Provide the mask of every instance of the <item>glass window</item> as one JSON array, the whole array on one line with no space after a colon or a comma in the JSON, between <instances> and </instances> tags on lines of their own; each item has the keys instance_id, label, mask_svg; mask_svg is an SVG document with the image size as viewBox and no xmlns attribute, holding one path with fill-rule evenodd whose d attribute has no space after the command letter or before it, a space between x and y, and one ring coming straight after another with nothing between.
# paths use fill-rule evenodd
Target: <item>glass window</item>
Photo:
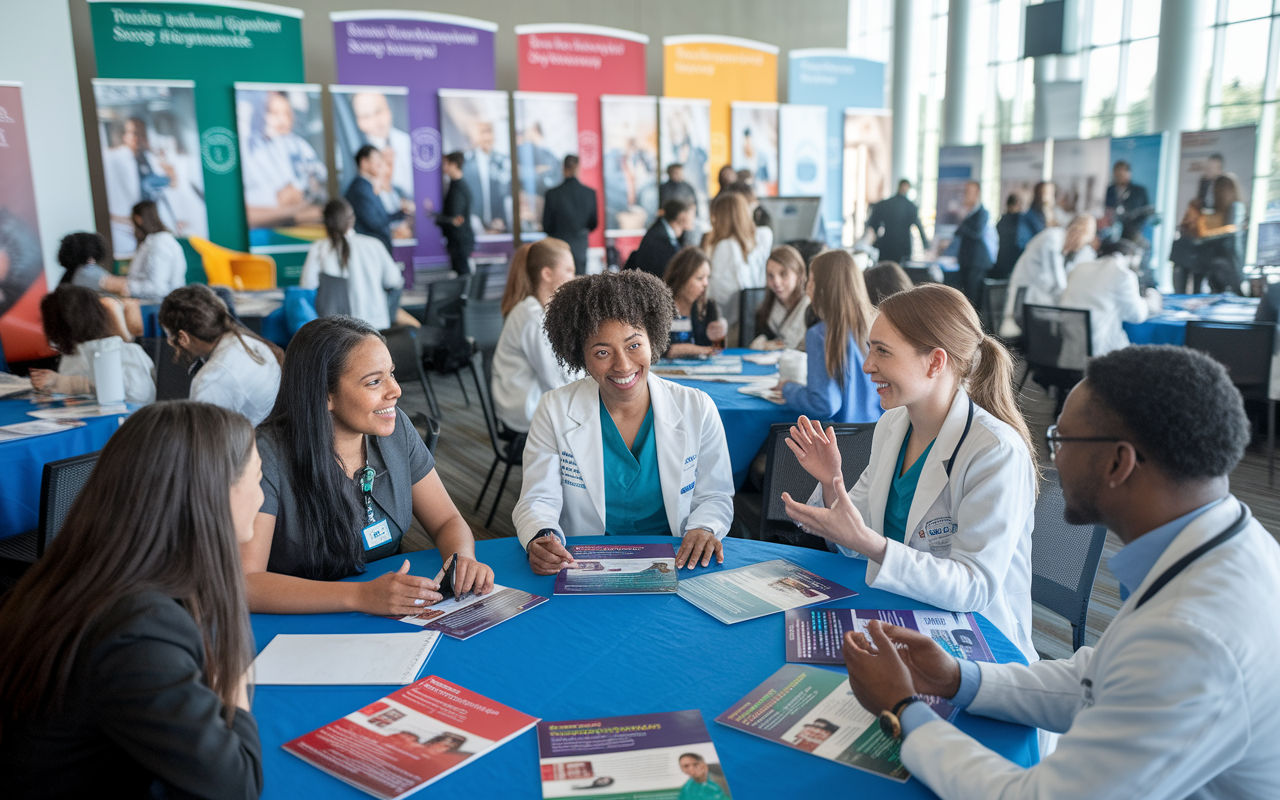
<instances>
[{"instance_id":1,"label":"glass window","mask_svg":"<svg viewBox=\"0 0 1280 800\"><path fill-rule=\"evenodd\" d=\"M1271 23L1268 18L1254 21L1234 24L1226 26L1220 83L1225 124L1226 107L1248 104L1255 105L1261 103Z\"/></svg>"},{"instance_id":2,"label":"glass window","mask_svg":"<svg viewBox=\"0 0 1280 800\"><path fill-rule=\"evenodd\" d=\"M1228 5L1226 21L1235 22L1260 18L1271 14L1272 0L1230 0Z\"/></svg>"},{"instance_id":3,"label":"glass window","mask_svg":"<svg viewBox=\"0 0 1280 800\"><path fill-rule=\"evenodd\" d=\"M1089 43L1095 47L1117 43L1121 40L1123 4L1121 0L1094 0L1092 14L1092 35Z\"/></svg>"},{"instance_id":4,"label":"glass window","mask_svg":"<svg viewBox=\"0 0 1280 800\"><path fill-rule=\"evenodd\" d=\"M1129 48L1126 87L1128 124L1124 131L1129 135L1145 133L1151 130L1151 112L1157 63L1158 39L1151 38L1130 43Z\"/></svg>"},{"instance_id":5,"label":"glass window","mask_svg":"<svg viewBox=\"0 0 1280 800\"><path fill-rule=\"evenodd\" d=\"M1158 36L1159 26L1161 6L1161 0L1131 0L1130 35L1134 39Z\"/></svg>"},{"instance_id":6,"label":"glass window","mask_svg":"<svg viewBox=\"0 0 1280 800\"><path fill-rule=\"evenodd\" d=\"M1092 121L1090 136L1111 135L1116 111L1116 98L1119 76L1119 46L1113 45L1108 47L1096 48L1089 52L1088 57L1083 111L1086 119Z\"/></svg>"},{"instance_id":7,"label":"glass window","mask_svg":"<svg viewBox=\"0 0 1280 800\"><path fill-rule=\"evenodd\" d=\"M1001 62L1013 61L1021 57L1021 33L1023 14L1023 6L1021 0L1000 0L998 8L993 11L997 17L997 38L995 50L996 58Z\"/></svg>"}]
</instances>

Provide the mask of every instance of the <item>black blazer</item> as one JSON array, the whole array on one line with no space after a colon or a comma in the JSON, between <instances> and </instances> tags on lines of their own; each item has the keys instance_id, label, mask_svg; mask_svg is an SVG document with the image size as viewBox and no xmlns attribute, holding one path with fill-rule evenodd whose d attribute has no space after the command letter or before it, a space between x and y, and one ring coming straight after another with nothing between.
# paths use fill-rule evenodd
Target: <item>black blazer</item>
<instances>
[{"instance_id":1,"label":"black blazer","mask_svg":"<svg viewBox=\"0 0 1280 800\"><path fill-rule=\"evenodd\" d=\"M392 223L404 219L405 215L402 209L392 214L388 213L367 178L358 175L352 182L346 191L345 198L352 206L355 214L355 232L379 239L391 254L392 248L390 229Z\"/></svg>"},{"instance_id":2,"label":"black blazer","mask_svg":"<svg viewBox=\"0 0 1280 800\"><path fill-rule=\"evenodd\" d=\"M957 261L961 271L966 273L973 269L990 270L992 262L984 237L989 217L986 208L979 205L976 210L966 216L957 229L954 235L960 239Z\"/></svg>"},{"instance_id":3,"label":"black blazer","mask_svg":"<svg viewBox=\"0 0 1280 800\"><path fill-rule=\"evenodd\" d=\"M585 268L589 233L598 227L596 191L583 185L576 177L565 178L561 185L546 192L542 221L543 229L547 236L560 239L569 244L575 263L576 270L580 272Z\"/></svg>"},{"instance_id":4,"label":"black blazer","mask_svg":"<svg viewBox=\"0 0 1280 800\"><path fill-rule=\"evenodd\" d=\"M64 797L97 794L106 786L127 798L163 796L152 792L157 782L168 797L258 798L264 782L257 725L251 714L237 709L230 727L226 726L224 706L204 681L204 652L200 632L190 614L172 598L155 591L144 591L109 606L86 633L77 656L61 711L21 724L7 723L0 744L0 773L7 797Z\"/></svg>"},{"instance_id":5,"label":"black blazer","mask_svg":"<svg viewBox=\"0 0 1280 800\"><path fill-rule=\"evenodd\" d=\"M473 201L470 189L465 180L450 180L448 188L442 202L442 212L434 217L448 243L468 254L474 249L475 238L471 222ZM463 225L455 226L451 220L459 216L463 217Z\"/></svg>"},{"instance_id":6,"label":"black blazer","mask_svg":"<svg viewBox=\"0 0 1280 800\"><path fill-rule=\"evenodd\" d=\"M867 222L867 228L878 233L875 245L880 252L880 259L893 261L900 264L909 259L912 250L911 233L910 229L914 225L919 231L923 246L928 248L929 241L918 215L918 208L904 195L897 194L874 205Z\"/></svg>"},{"instance_id":7,"label":"black blazer","mask_svg":"<svg viewBox=\"0 0 1280 800\"><path fill-rule=\"evenodd\" d=\"M667 265L678 251L678 247L672 245L663 220L659 219L646 232L639 246L628 258L626 268L643 270L661 279L665 272Z\"/></svg>"}]
</instances>

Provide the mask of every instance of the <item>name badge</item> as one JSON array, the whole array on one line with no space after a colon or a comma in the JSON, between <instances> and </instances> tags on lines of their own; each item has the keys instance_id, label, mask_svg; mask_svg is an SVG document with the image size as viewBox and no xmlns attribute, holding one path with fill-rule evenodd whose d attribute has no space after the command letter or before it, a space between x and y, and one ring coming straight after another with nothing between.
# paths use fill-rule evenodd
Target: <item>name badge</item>
<instances>
[{"instance_id":1,"label":"name badge","mask_svg":"<svg viewBox=\"0 0 1280 800\"><path fill-rule=\"evenodd\" d=\"M383 519L366 526L362 529L362 533L365 549L367 551L388 543L392 541L392 534L387 520Z\"/></svg>"}]
</instances>

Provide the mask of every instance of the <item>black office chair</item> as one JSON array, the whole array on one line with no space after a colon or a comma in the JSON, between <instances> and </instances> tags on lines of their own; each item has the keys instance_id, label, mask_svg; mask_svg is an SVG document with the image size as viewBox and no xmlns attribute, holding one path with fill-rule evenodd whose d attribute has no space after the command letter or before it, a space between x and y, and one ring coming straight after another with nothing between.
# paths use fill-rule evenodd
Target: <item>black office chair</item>
<instances>
[{"instance_id":1,"label":"black office chair","mask_svg":"<svg viewBox=\"0 0 1280 800\"><path fill-rule=\"evenodd\" d=\"M478 353L472 356L471 369L494 453L494 459L473 510L478 512L500 462L506 465L498 487L497 494L485 523L486 529L490 526L500 503L512 468L522 464L523 452L527 434L510 431L498 421L492 402L488 384L483 378L482 356Z\"/></svg>"},{"instance_id":2,"label":"black office chair","mask_svg":"<svg viewBox=\"0 0 1280 800\"><path fill-rule=\"evenodd\" d=\"M1071 622L1073 651L1084 645L1089 604L1106 536L1106 527L1071 525L1064 520L1064 502L1057 472L1050 470L1042 482L1034 513L1035 519L1032 540L1032 600Z\"/></svg>"},{"instance_id":3,"label":"black office chair","mask_svg":"<svg viewBox=\"0 0 1280 800\"><path fill-rule=\"evenodd\" d=\"M156 401L187 399L190 395L190 388L195 374L192 370L192 364L185 359L176 358L176 350L169 343L167 337L141 337L136 340L152 359L155 369Z\"/></svg>"},{"instance_id":4,"label":"black office chair","mask_svg":"<svg viewBox=\"0 0 1280 800\"><path fill-rule=\"evenodd\" d=\"M1228 322L1194 320L1187 322L1185 346L1204 352L1225 366L1231 379L1246 400L1264 402L1267 409L1267 452L1269 484L1274 485L1274 462L1276 401L1269 398L1272 359L1276 330L1276 323Z\"/></svg>"},{"instance_id":5,"label":"black office chair","mask_svg":"<svg viewBox=\"0 0 1280 800\"><path fill-rule=\"evenodd\" d=\"M1023 356L1027 366L1017 388L1020 392L1029 376L1046 389L1057 388L1055 417L1060 413L1067 394L1083 378L1085 366L1092 355L1091 320L1089 310L1030 304L1023 304Z\"/></svg>"},{"instance_id":6,"label":"black office chair","mask_svg":"<svg viewBox=\"0 0 1280 800\"><path fill-rule=\"evenodd\" d=\"M420 351L417 341L417 329L406 325L397 325L382 332L390 355L395 366L397 379L401 384L416 380L423 389L430 412L434 418L439 419L441 415L437 400L422 368Z\"/></svg>"},{"instance_id":7,"label":"black office chair","mask_svg":"<svg viewBox=\"0 0 1280 800\"><path fill-rule=\"evenodd\" d=\"M429 286L422 319L422 327L418 333L422 365L425 372L435 371L444 374L455 374L465 401L469 407L469 397L458 370L468 365L472 354L476 352L475 343L466 336L465 308L467 304L470 275L455 278L433 281Z\"/></svg>"},{"instance_id":8,"label":"black office chair","mask_svg":"<svg viewBox=\"0 0 1280 800\"><path fill-rule=\"evenodd\" d=\"M23 565L30 565L43 556L50 544L61 528L70 509L92 472L100 453L95 452L46 463L43 468L39 506L38 528L0 541L0 559L5 559Z\"/></svg>"},{"instance_id":9,"label":"black office chair","mask_svg":"<svg viewBox=\"0 0 1280 800\"><path fill-rule=\"evenodd\" d=\"M764 332L756 330L756 312L764 301L769 290L765 288L751 288L741 290L739 300L739 328L738 347L747 348L757 335Z\"/></svg>"},{"instance_id":10,"label":"black office chair","mask_svg":"<svg viewBox=\"0 0 1280 800\"><path fill-rule=\"evenodd\" d=\"M909 261L901 265L914 286L926 283L941 283L941 270L934 265L924 262L913 262Z\"/></svg>"},{"instance_id":11,"label":"black office chair","mask_svg":"<svg viewBox=\"0 0 1280 800\"><path fill-rule=\"evenodd\" d=\"M493 356L503 327L504 319L501 312L501 297L494 299L482 299L486 282L482 279L473 279L472 291L463 310L464 318L464 331L467 338L482 356L483 360L485 380L491 384Z\"/></svg>"},{"instance_id":12,"label":"black office chair","mask_svg":"<svg viewBox=\"0 0 1280 800\"><path fill-rule=\"evenodd\" d=\"M817 481L806 472L785 442L792 423L778 423L771 425L766 445L766 467L762 492L762 511L758 536L760 540L822 550L830 549L826 540L818 536L801 531L787 515L781 495L785 491L798 502L805 502L817 486ZM847 488L855 483L869 464L875 423L842 423L834 425L838 445L842 458L842 470Z\"/></svg>"},{"instance_id":13,"label":"black office chair","mask_svg":"<svg viewBox=\"0 0 1280 800\"><path fill-rule=\"evenodd\" d=\"M992 335L998 335L1007 299L1009 279L994 279L986 278L983 282L982 322L988 333ZM1021 289L1025 294L1025 289Z\"/></svg>"},{"instance_id":14,"label":"black office chair","mask_svg":"<svg viewBox=\"0 0 1280 800\"><path fill-rule=\"evenodd\" d=\"M441 429L440 422L420 412L414 412L408 415L416 431L433 457L435 454Z\"/></svg>"}]
</instances>

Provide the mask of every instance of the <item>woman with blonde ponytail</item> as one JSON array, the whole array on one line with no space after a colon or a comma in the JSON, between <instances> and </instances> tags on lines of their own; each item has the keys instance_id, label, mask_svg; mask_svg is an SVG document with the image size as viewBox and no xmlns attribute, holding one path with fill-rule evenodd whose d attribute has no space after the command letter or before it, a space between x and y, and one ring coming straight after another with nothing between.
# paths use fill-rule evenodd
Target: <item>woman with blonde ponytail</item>
<instances>
[{"instance_id":1,"label":"woman with blonde ponytail","mask_svg":"<svg viewBox=\"0 0 1280 800\"><path fill-rule=\"evenodd\" d=\"M973 307L958 290L929 283L884 299L870 331L868 353L861 368L874 382L885 413L875 428L869 465L847 493L834 431L801 416L787 441L806 470L820 482L807 506L784 493L788 513L802 528L836 543L845 555L868 558L867 584L952 611L982 613L1032 661L1038 659L1031 640L1031 538L1038 481L1030 433L1013 396L1013 361L1003 345L984 333Z\"/></svg>"}]
</instances>

